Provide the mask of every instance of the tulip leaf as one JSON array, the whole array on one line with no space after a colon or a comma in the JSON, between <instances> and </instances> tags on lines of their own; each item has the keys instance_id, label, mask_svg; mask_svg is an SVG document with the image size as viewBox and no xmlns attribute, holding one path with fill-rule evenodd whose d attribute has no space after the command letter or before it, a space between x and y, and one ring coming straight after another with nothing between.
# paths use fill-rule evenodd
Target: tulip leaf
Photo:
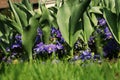
<instances>
[{"instance_id":1,"label":"tulip leaf","mask_svg":"<svg viewBox=\"0 0 120 80\"><path fill-rule=\"evenodd\" d=\"M42 29L43 33L43 41L48 44L50 39L50 26L49 25L45 25Z\"/></svg>"},{"instance_id":2,"label":"tulip leaf","mask_svg":"<svg viewBox=\"0 0 120 80\"><path fill-rule=\"evenodd\" d=\"M24 48L29 56L30 61L32 58L32 48L34 44L35 38L37 34L37 29L39 25L38 26L39 23L37 22L39 21L34 18L36 17L31 17L29 21L29 23L27 27L25 27L24 31L23 29L22 38L22 43Z\"/></svg>"},{"instance_id":3,"label":"tulip leaf","mask_svg":"<svg viewBox=\"0 0 120 80\"><path fill-rule=\"evenodd\" d=\"M30 5L30 0L22 0L22 4L24 4L28 10L32 11L33 9L31 3Z\"/></svg>"},{"instance_id":4,"label":"tulip leaf","mask_svg":"<svg viewBox=\"0 0 120 80\"><path fill-rule=\"evenodd\" d=\"M75 31L75 27L77 27L77 24L82 16L84 12L88 6L91 0L86 0L82 1L76 0L75 1L71 0L66 0L68 1L65 1L63 5L58 9L57 17L57 21L61 32L63 37L70 46L71 47L73 47L74 43L72 43L76 41L73 41L73 37L76 32ZM76 36L77 38L80 36Z\"/></svg>"},{"instance_id":5,"label":"tulip leaf","mask_svg":"<svg viewBox=\"0 0 120 80\"><path fill-rule=\"evenodd\" d=\"M85 43L87 43L89 39L90 36L94 30L92 26L89 18L87 13L86 11L83 15L83 20L84 32L84 39Z\"/></svg>"},{"instance_id":6,"label":"tulip leaf","mask_svg":"<svg viewBox=\"0 0 120 80\"><path fill-rule=\"evenodd\" d=\"M13 4L12 4L11 0L8 0L9 5L15 17L16 22L17 22L21 29L22 29L22 25L21 24L23 23L21 23L18 15L14 8Z\"/></svg>"},{"instance_id":7,"label":"tulip leaf","mask_svg":"<svg viewBox=\"0 0 120 80\"><path fill-rule=\"evenodd\" d=\"M117 21L117 15L112 12L109 10L108 11L105 7L103 14L104 17L107 23L109 28L117 42L120 43L119 34L118 34Z\"/></svg>"}]
</instances>

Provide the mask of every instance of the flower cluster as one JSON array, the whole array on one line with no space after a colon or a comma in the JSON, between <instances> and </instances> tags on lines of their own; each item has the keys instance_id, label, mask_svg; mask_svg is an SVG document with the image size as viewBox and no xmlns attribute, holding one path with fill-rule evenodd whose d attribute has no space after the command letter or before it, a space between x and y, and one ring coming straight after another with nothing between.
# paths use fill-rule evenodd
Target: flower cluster
<instances>
[{"instance_id":1,"label":"flower cluster","mask_svg":"<svg viewBox=\"0 0 120 80\"><path fill-rule=\"evenodd\" d=\"M39 53L39 56L46 54L51 55L54 51L54 53L58 53L58 56L61 56L61 54L64 54L64 49L65 51L64 44L65 42L63 38L62 37L61 33L58 28L57 30L55 27L51 27L51 33L50 40L50 44L47 44L43 42L40 38L42 38L42 31L39 27L37 38L35 44L36 42L34 49L33 47L34 55L36 54L37 56Z\"/></svg>"},{"instance_id":2,"label":"flower cluster","mask_svg":"<svg viewBox=\"0 0 120 80\"><path fill-rule=\"evenodd\" d=\"M106 22L104 18L100 18L98 19L98 24L100 27L99 27L100 31L104 32L102 33L104 37L105 40L110 39L114 37L112 35L108 27L107 23ZM102 28L101 28L102 27ZM102 30L103 30L103 31Z\"/></svg>"},{"instance_id":3,"label":"flower cluster","mask_svg":"<svg viewBox=\"0 0 120 80\"><path fill-rule=\"evenodd\" d=\"M9 63L13 60L17 58L19 58L23 55L23 51L22 44L21 35L19 34L15 34L11 39L11 41L9 42L11 42L9 46L6 47L6 51L7 55L3 54L1 57L1 61L9 62Z\"/></svg>"},{"instance_id":4,"label":"flower cluster","mask_svg":"<svg viewBox=\"0 0 120 80\"><path fill-rule=\"evenodd\" d=\"M101 42L99 43L102 43L103 51L103 56L109 58L110 59L114 57L115 58L117 56L120 49L120 47L116 41L115 41L114 37L113 37L111 32L110 31L108 26L104 18L98 18L98 27L94 33L90 38L88 42L90 48L92 52L95 52L93 53L98 54L97 51L96 44L97 46L95 39L97 38L96 33L100 36L100 40Z\"/></svg>"},{"instance_id":5,"label":"flower cluster","mask_svg":"<svg viewBox=\"0 0 120 80\"><path fill-rule=\"evenodd\" d=\"M48 45L44 44L42 43L44 42L39 42L41 43L37 44L35 48L34 47L34 51L38 54L43 53L49 53L49 54L57 51L58 50L62 50L64 48L62 44L59 43L55 44L46 44Z\"/></svg>"},{"instance_id":6,"label":"flower cluster","mask_svg":"<svg viewBox=\"0 0 120 80\"><path fill-rule=\"evenodd\" d=\"M118 58L118 54L120 51L120 45L114 40L116 39L112 39L110 40L109 40L107 44L103 47L104 55L104 57L108 57L110 59L114 58Z\"/></svg>"}]
</instances>

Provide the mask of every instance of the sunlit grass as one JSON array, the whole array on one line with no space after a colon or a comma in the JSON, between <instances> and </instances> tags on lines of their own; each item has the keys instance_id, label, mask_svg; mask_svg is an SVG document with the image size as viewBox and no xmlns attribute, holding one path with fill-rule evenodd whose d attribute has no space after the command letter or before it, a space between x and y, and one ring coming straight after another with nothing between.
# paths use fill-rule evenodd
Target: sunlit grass
<instances>
[{"instance_id":1,"label":"sunlit grass","mask_svg":"<svg viewBox=\"0 0 120 80\"><path fill-rule=\"evenodd\" d=\"M1 71L0 76L0 80L119 80L120 76L120 62L114 63L107 63L107 62L99 64L97 63L91 63L83 65L80 65L75 63L61 62L57 63L53 63L48 61L49 62L38 62L38 61L34 63L20 63L16 64L4 65L4 68L2 64L1 66Z\"/></svg>"}]
</instances>

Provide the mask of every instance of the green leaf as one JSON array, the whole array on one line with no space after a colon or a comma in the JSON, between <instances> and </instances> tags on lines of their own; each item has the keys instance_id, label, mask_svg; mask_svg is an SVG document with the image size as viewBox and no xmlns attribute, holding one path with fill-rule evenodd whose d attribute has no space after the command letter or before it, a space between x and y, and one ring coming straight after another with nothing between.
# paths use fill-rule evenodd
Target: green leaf
<instances>
[{"instance_id":1,"label":"green leaf","mask_svg":"<svg viewBox=\"0 0 120 80\"><path fill-rule=\"evenodd\" d=\"M51 24L53 20L54 20L49 11L45 6L44 4L42 7L42 16L39 21L41 23L45 21L46 21L50 24Z\"/></svg>"},{"instance_id":2,"label":"green leaf","mask_svg":"<svg viewBox=\"0 0 120 80\"><path fill-rule=\"evenodd\" d=\"M117 17L117 26L119 39L120 42L120 0L115 0L115 6Z\"/></svg>"},{"instance_id":3,"label":"green leaf","mask_svg":"<svg viewBox=\"0 0 120 80\"><path fill-rule=\"evenodd\" d=\"M30 61L32 58L32 48L34 44L35 38L37 33L37 29L39 25L38 20L35 19L35 17L31 17L29 21L29 25L28 26L24 28L22 35L22 43L24 48L26 52L29 56Z\"/></svg>"},{"instance_id":4,"label":"green leaf","mask_svg":"<svg viewBox=\"0 0 120 80\"><path fill-rule=\"evenodd\" d=\"M120 0L115 0L115 7L117 15L118 17L120 14Z\"/></svg>"},{"instance_id":5,"label":"green leaf","mask_svg":"<svg viewBox=\"0 0 120 80\"><path fill-rule=\"evenodd\" d=\"M22 28L22 23L21 23L18 15L14 8L13 4L12 4L11 0L8 0L9 5L11 9L12 10L15 17L15 19L19 26Z\"/></svg>"},{"instance_id":6,"label":"green leaf","mask_svg":"<svg viewBox=\"0 0 120 80\"><path fill-rule=\"evenodd\" d=\"M27 20L27 16L25 12L20 9L18 8L20 7L18 7L15 5L13 6L16 12L17 13L20 20L20 21L22 24L21 25L23 26L21 27L26 27L28 24Z\"/></svg>"},{"instance_id":7,"label":"green leaf","mask_svg":"<svg viewBox=\"0 0 120 80\"><path fill-rule=\"evenodd\" d=\"M94 25L95 26L97 26L98 22L96 15L93 13L91 13L90 19Z\"/></svg>"},{"instance_id":8,"label":"green leaf","mask_svg":"<svg viewBox=\"0 0 120 80\"><path fill-rule=\"evenodd\" d=\"M50 26L46 25L42 28L43 34L43 39L44 43L49 44L50 38Z\"/></svg>"},{"instance_id":9,"label":"green leaf","mask_svg":"<svg viewBox=\"0 0 120 80\"><path fill-rule=\"evenodd\" d=\"M91 5L94 6L98 6L99 5L101 0L92 0Z\"/></svg>"},{"instance_id":10,"label":"green leaf","mask_svg":"<svg viewBox=\"0 0 120 80\"><path fill-rule=\"evenodd\" d=\"M88 11L91 13L93 13L102 14L101 10L99 10L103 8L99 6L95 7L97 6L95 6L91 7L92 8Z\"/></svg>"},{"instance_id":11,"label":"green leaf","mask_svg":"<svg viewBox=\"0 0 120 80\"><path fill-rule=\"evenodd\" d=\"M79 36L81 40L85 40L83 38L82 32L83 32L82 28L83 28L81 20L80 22L78 22L75 28L75 30L73 38L73 44L71 45L75 45L74 44L78 39Z\"/></svg>"},{"instance_id":12,"label":"green leaf","mask_svg":"<svg viewBox=\"0 0 120 80\"><path fill-rule=\"evenodd\" d=\"M82 16L84 12L88 6L91 0L86 0L82 1L76 0L77 1L70 0L66 0L68 1L65 1L63 5L59 8L57 15L57 21L61 32L63 37L70 46L73 47L74 41L73 42L73 37L76 32L75 33L75 28L77 25L77 24Z\"/></svg>"},{"instance_id":13,"label":"green leaf","mask_svg":"<svg viewBox=\"0 0 120 80\"><path fill-rule=\"evenodd\" d=\"M31 3L30 5L30 0L22 0L22 4L24 4L28 10L32 11L33 9Z\"/></svg>"},{"instance_id":14,"label":"green leaf","mask_svg":"<svg viewBox=\"0 0 120 80\"><path fill-rule=\"evenodd\" d=\"M59 27L60 30L63 37L68 44L69 42L69 20L71 13L69 5L69 3L65 2L62 7L59 8L57 15L57 20Z\"/></svg>"},{"instance_id":15,"label":"green leaf","mask_svg":"<svg viewBox=\"0 0 120 80\"><path fill-rule=\"evenodd\" d=\"M103 0L104 7L105 7L113 12L115 12L115 0Z\"/></svg>"},{"instance_id":16,"label":"green leaf","mask_svg":"<svg viewBox=\"0 0 120 80\"><path fill-rule=\"evenodd\" d=\"M15 4L17 7L25 13L26 13L27 17L27 21L29 21L30 17L34 16L35 15L22 4Z\"/></svg>"},{"instance_id":17,"label":"green leaf","mask_svg":"<svg viewBox=\"0 0 120 80\"><path fill-rule=\"evenodd\" d=\"M21 28L16 22L16 21L10 19L1 14L0 15L1 26L2 24L2 23L8 25L8 27L10 27L16 30L20 33L22 33L22 29ZM0 30L3 30L3 28L1 27L2 29Z\"/></svg>"},{"instance_id":18,"label":"green leaf","mask_svg":"<svg viewBox=\"0 0 120 80\"><path fill-rule=\"evenodd\" d=\"M105 7L103 14L104 17L107 23L109 28L117 42L120 43L120 40L118 35L119 35L118 31L117 22L117 15L113 13L109 10L108 11Z\"/></svg>"},{"instance_id":19,"label":"green leaf","mask_svg":"<svg viewBox=\"0 0 120 80\"><path fill-rule=\"evenodd\" d=\"M84 30L84 39L87 44L88 41L90 36L94 30L92 26L89 18L86 12L85 12L83 16L83 20Z\"/></svg>"}]
</instances>

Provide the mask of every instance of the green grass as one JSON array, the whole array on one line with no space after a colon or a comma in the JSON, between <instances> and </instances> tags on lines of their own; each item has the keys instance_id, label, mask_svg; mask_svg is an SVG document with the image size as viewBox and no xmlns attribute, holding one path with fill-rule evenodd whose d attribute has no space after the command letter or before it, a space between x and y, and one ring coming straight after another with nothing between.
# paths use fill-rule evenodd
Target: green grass
<instances>
[{"instance_id":1,"label":"green grass","mask_svg":"<svg viewBox=\"0 0 120 80\"><path fill-rule=\"evenodd\" d=\"M29 63L25 62L25 63L12 64L8 65L6 63L3 67L3 65L1 65L0 77L0 80L119 80L120 76L120 61L116 62L118 63L111 63L105 62L101 64L93 63L86 64L81 66L81 65L74 63L76 64L72 63L64 62L55 63L47 62L43 63L37 62L31 63L33 64Z\"/></svg>"}]
</instances>

